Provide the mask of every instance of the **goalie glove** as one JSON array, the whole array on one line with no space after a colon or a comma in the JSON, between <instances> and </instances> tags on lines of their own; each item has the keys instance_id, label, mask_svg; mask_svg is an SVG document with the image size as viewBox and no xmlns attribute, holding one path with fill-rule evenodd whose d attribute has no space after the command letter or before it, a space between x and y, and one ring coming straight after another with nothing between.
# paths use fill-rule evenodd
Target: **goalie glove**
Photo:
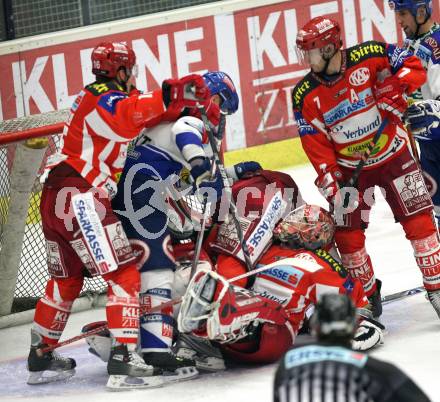
<instances>
[{"instance_id":1,"label":"goalie glove","mask_svg":"<svg viewBox=\"0 0 440 402\"><path fill-rule=\"evenodd\" d=\"M383 332L382 332L385 328L381 323L377 321L372 318L366 317L361 316L359 324L352 341L352 347L354 350L363 351L371 349L378 345L383 344Z\"/></svg>"},{"instance_id":2,"label":"goalie glove","mask_svg":"<svg viewBox=\"0 0 440 402\"><path fill-rule=\"evenodd\" d=\"M440 101L434 100L427 100L416 102L408 107L404 116L404 120L412 134L417 138L423 140L440 140Z\"/></svg>"},{"instance_id":3,"label":"goalie glove","mask_svg":"<svg viewBox=\"0 0 440 402\"><path fill-rule=\"evenodd\" d=\"M254 174L262 169L261 165L258 162L254 161L244 161L246 162L241 162L234 165L233 167L234 173L235 173L233 178L239 180L250 177L252 177Z\"/></svg>"}]
</instances>

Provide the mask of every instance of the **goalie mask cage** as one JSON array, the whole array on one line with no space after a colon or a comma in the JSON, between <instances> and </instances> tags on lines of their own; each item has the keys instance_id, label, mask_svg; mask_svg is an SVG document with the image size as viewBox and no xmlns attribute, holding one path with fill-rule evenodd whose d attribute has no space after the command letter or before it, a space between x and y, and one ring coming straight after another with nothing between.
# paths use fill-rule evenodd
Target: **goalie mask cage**
<instances>
[{"instance_id":1,"label":"goalie mask cage","mask_svg":"<svg viewBox=\"0 0 440 402\"><path fill-rule=\"evenodd\" d=\"M44 294L45 286L49 277L46 261L46 250L39 209L42 187L40 177L43 172L47 157L53 153L59 144L64 125L69 115L68 109L28 116L0 122L0 328L4 326L17 325L16 319L9 314L34 308L37 302ZM91 308L96 304L102 305L102 299L97 301L97 296L105 293L107 287L105 281L100 276L85 279L82 295L88 295L88 301L83 303L79 309ZM203 206L195 196L189 195L182 198L185 208L191 217L194 212L199 217L203 211ZM26 322L33 318L30 314L18 323Z\"/></svg>"},{"instance_id":2,"label":"goalie mask cage","mask_svg":"<svg viewBox=\"0 0 440 402\"><path fill-rule=\"evenodd\" d=\"M39 208L42 186L39 180L48 156L54 152L60 141L60 135L63 130L63 124L67 119L69 110L62 110L37 115L33 115L0 122L0 316L34 308L38 299L44 295L45 286L49 276L47 271L45 241L43 233ZM105 281L100 277L86 278L82 292L103 293L106 289Z\"/></svg>"}]
</instances>

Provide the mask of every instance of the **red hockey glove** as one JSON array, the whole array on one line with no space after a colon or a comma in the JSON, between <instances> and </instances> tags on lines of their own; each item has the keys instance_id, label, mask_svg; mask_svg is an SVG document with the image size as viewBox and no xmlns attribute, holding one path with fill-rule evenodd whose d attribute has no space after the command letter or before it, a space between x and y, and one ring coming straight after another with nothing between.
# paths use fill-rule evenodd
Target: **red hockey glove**
<instances>
[{"instance_id":1,"label":"red hockey glove","mask_svg":"<svg viewBox=\"0 0 440 402\"><path fill-rule=\"evenodd\" d=\"M317 186L319 191L326 199L329 203L334 205L335 201L335 197L337 196L340 189L343 178L342 174L338 169L333 171L329 171L320 175L315 181L315 185Z\"/></svg>"},{"instance_id":2,"label":"red hockey glove","mask_svg":"<svg viewBox=\"0 0 440 402\"><path fill-rule=\"evenodd\" d=\"M385 111L392 118L400 120L408 106L405 95L405 86L394 76L386 77L383 82L377 82L375 89L375 96L378 108Z\"/></svg>"},{"instance_id":3,"label":"red hockey glove","mask_svg":"<svg viewBox=\"0 0 440 402\"><path fill-rule=\"evenodd\" d=\"M210 98L210 92L202 76L196 74L192 74L178 79L172 79L164 80L162 84L162 94L165 105L169 111L177 111L180 113L185 107L192 108L196 107L198 103L204 103Z\"/></svg>"}]
</instances>

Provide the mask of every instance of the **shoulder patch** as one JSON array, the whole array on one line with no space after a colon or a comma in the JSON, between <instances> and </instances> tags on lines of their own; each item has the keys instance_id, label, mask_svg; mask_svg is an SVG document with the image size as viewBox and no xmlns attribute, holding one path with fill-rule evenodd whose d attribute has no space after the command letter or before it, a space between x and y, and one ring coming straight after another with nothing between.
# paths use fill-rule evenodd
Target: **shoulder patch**
<instances>
[{"instance_id":1,"label":"shoulder patch","mask_svg":"<svg viewBox=\"0 0 440 402\"><path fill-rule=\"evenodd\" d=\"M375 41L369 41L350 48L346 49L347 55L347 61L348 67L352 66L366 59L374 57L386 57L386 45L383 43Z\"/></svg>"},{"instance_id":2,"label":"shoulder patch","mask_svg":"<svg viewBox=\"0 0 440 402\"><path fill-rule=\"evenodd\" d=\"M98 105L109 112L109 113L114 114L117 103L121 100L127 98L127 95L121 92L111 91L101 96L98 102Z\"/></svg>"},{"instance_id":3,"label":"shoulder patch","mask_svg":"<svg viewBox=\"0 0 440 402\"><path fill-rule=\"evenodd\" d=\"M293 108L301 111L305 96L315 88L319 85L311 76L311 74L307 74L301 81L297 83L297 84L292 91L292 100Z\"/></svg>"}]
</instances>

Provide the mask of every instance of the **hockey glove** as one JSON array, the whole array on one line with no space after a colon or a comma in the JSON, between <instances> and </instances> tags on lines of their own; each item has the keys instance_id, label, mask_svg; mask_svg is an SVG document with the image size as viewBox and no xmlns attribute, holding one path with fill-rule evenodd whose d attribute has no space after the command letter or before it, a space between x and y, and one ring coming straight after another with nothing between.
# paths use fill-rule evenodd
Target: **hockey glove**
<instances>
[{"instance_id":1,"label":"hockey glove","mask_svg":"<svg viewBox=\"0 0 440 402\"><path fill-rule=\"evenodd\" d=\"M206 194L210 198L209 202L214 202L218 200L221 196L223 188L223 181L218 171L215 173L214 177L211 177L211 164L208 158L202 159L204 160L199 159L192 162L192 168L190 172L192 177L194 180L194 193L202 200Z\"/></svg>"},{"instance_id":2,"label":"hockey glove","mask_svg":"<svg viewBox=\"0 0 440 402\"><path fill-rule=\"evenodd\" d=\"M163 81L162 86L162 95L164 103L167 108L167 114L175 114L178 116L186 107L191 108L195 108L198 103L205 103L210 97L210 92L202 76L195 74L191 74L178 79L168 79Z\"/></svg>"},{"instance_id":3,"label":"hockey glove","mask_svg":"<svg viewBox=\"0 0 440 402\"><path fill-rule=\"evenodd\" d=\"M397 77L393 76L389 76L382 81L384 82L376 82L375 95L378 108L386 112L394 121L402 119L403 114L408 107L405 94L405 86L401 84Z\"/></svg>"},{"instance_id":4,"label":"hockey glove","mask_svg":"<svg viewBox=\"0 0 440 402\"><path fill-rule=\"evenodd\" d=\"M363 351L371 349L378 345L383 344L383 332L382 332L385 328L381 323L377 321L372 318L365 317L361 317L360 322L352 340L352 348L355 350Z\"/></svg>"},{"instance_id":5,"label":"hockey glove","mask_svg":"<svg viewBox=\"0 0 440 402\"><path fill-rule=\"evenodd\" d=\"M315 184L318 188L319 191L330 204L334 205L337 200L336 197L339 196L339 192L341 187L343 178L342 174L338 169L333 171L329 171L321 175L315 180Z\"/></svg>"},{"instance_id":6,"label":"hockey glove","mask_svg":"<svg viewBox=\"0 0 440 402\"><path fill-rule=\"evenodd\" d=\"M256 172L262 169L261 165L257 162L253 161L248 161L244 162L238 163L234 165L234 171L237 179L240 180L244 178L250 177Z\"/></svg>"},{"instance_id":7,"label":"hockey glove","mask_svg":"<svg viewBox=\"0 0 440 402\"><path fill-rule=\"evenodd\" d=\"M412 104L406 111L404 118L406 124L413 135L417 138L424 140L440 140L440 101L434 100L426 100Z\"/></svg>"}]
</instances>

